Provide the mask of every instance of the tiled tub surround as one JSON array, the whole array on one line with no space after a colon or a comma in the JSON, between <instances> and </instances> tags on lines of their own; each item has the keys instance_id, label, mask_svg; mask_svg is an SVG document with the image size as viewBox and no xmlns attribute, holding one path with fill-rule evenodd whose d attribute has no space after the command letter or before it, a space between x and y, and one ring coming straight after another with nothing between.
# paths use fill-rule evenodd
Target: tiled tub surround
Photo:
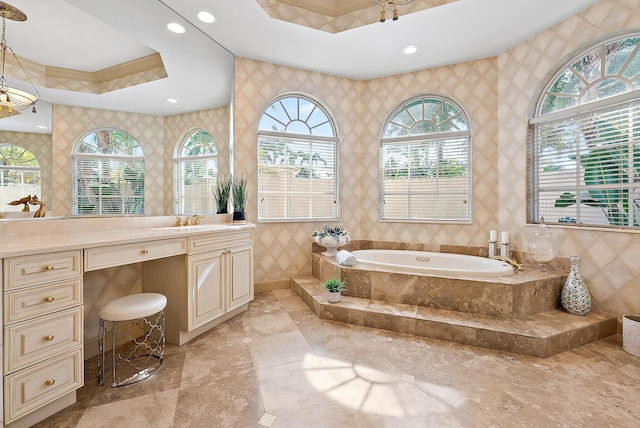
<instances>
[{"instance_id":1,"label":"tiled tub surround","mask_svg":"<svg viewBox=\"0 0 640 428\"><path fill-rule=\"evenodd\" d=\"M505 277L483 278L453 278L424 275L407 275L366 270L341 266L333 259L321 255L314 243L312 258L312 277L292 278L292 287L314 311L321 318L506 351L541 357L547 357L616 333L617 322L615 317L595 310L583 317L571 315L559 308L559 296L566 277L566 270L541 271L527 264L524 272ZM328 304L322 281L333 276L347 281L348 288L339 304ZM375 248L407 249L405 244L367 241L352 241L348 249ZM440 251L477 255L482 253L484 249L468 247L441 246ZM408 244L411 249L427 250L419 244ZM430 246L429 251L437 250Z\"/></svg>"}]
</instances>

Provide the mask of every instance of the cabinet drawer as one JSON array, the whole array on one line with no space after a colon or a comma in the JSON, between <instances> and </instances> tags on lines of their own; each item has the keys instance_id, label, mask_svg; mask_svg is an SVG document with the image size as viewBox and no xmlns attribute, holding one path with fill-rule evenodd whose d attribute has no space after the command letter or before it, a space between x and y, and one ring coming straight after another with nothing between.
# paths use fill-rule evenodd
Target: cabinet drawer
<instances>
[{"instance_id":1,"label":"cabinet drawer","mask_svg":"<svg viewBox=\"0 0 640 428\"><path fill-rule=\"evenodd\" d=\"M67 353L4 377L4 407L5 425L55 400L83 386L83 348L79 347Z\"/></svg>"},{"instance_id":2,"label":"cabinet drawer","mask_svg":"<svg viewBox=\"0 0 640 428\"><path fill-rule=\"evenodd\" d=\"M102 247L92 248L85 250L85 271L95 270L161 258L182 254L186 254L187 243L185 238L170 239Z\"/></svg>"},{"instance_id":3,"label":"cabinet drawer","mask_svg":"<svg viewBox=\"0 0 640 428\"><path fill-rule=\"evenodd\" d=\"M73 251L60 252L18 257L5 259L4 264L4 287L5 291L43 283L57 281L79 277L82 275L81 256L81 251L75 250Z\"/></svg>"},{"instance_id":4,"label":"cabinet drawer","mask_svg":"<svg viewBox=\"0 0 640 428\"><path fill-rule=\"evenodd\" d=\"M243 230L241 231L229 231L198 235L189 237L189 254L195 254L215 250L236 246L252 242L252 232L248 230Z\"/></svg>"},{"instance_id":5,"label":"cabinet drawer","mask_svg":"<svg viewBox=\"0 0 640 428\"><path fill-rule=\"evenodd\" d=\"M79 305L83 304L83 297L82 278L75 279L56 283L44 286L32 287L6 292L4 298L4 322L7 324L26 319L47 314L56 311L67 309Z\"/></svg>"},{"instance_id":6,"label":"cabinet drawer","mask_svg":"<svg viewBox=\"0 0 640 428\"><path fill-rule=\"evenodd\" d=\"M4 337L5 341L4 352L4 372L9 373L48 358L58 355L83 344L83 307L77 307L71 309L4 327Z\"/></svg>"}]
</instances>

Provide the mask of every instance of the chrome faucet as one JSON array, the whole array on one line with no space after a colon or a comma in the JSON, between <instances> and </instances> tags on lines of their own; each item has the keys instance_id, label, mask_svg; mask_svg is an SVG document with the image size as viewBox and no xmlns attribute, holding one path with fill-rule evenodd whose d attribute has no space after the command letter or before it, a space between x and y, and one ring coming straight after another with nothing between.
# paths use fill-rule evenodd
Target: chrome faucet
<instances>
[{"instance_id":1,"label":"chrome faucet","mask_svg":"<svg viewBox=\"0 0 640 428\"><path fill-rule=\"evenodd\" d=\"M523 265L518 263L517 261L511 258L505 256L499 255L497 255L492 258L495 259L500 260L505 262L511 265L514 269L515 270L521 272L524 270Z\"/></svg>"}]
</instances>

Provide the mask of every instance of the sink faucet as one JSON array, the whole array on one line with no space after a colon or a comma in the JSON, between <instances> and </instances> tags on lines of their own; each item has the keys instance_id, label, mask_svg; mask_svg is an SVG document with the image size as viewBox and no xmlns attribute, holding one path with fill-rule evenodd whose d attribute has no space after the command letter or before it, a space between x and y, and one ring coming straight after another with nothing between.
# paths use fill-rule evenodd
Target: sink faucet
<instances>
[{"instance_id":1,"label":"sink faucet","mask_svg":"<svg viewBox=\"0 0 640 428\"><path fill-rule=\"evenodd\" d=\"M187 221L185 225L188 226L192 225L196 225L200 224L200 220L201 216L197 215L191 215L193 216L188 217Z\"/></svg>"},{"instance_id":2,"label":"sink faucet","mask_svg":"<svg viewBox=\"0 0 640 428\"><path fill-rule=\"evenodd\" d=\"M500 260L510 264L516 271L518 271L522 272L524 269L522 264L520 264L515 260L511 258L505 256L499 255L497 255L492 258L495 259Z\"/></svg>"}]
</instances>

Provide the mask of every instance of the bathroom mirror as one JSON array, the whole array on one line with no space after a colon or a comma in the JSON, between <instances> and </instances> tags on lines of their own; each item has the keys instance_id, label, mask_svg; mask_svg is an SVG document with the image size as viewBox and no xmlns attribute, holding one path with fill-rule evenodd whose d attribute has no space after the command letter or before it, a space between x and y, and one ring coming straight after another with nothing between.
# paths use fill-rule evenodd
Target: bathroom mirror
<instances>
[{"instance_id":1,"label":"bathroom mirror","mask_svg":"<svg viewBox=\"0 0 640 428\"><path fill-rule=\"evenodd\" d=\"M136 129L123 129L135 137L137 133L147 135L152 134L163 135L163 142L154 141L150 151L161 152L161 162L154 162L152 166L163 170L153 174L165 178L163 192L170 194L173 163L167 160L180 136L195 126L201 126L214 135L219 152L219 174L230 173L232 148L230 107L233 85L233 55L160 0L109 0L50 0L43 2L28 0L13 0L8 3L28 15L25 22L6 20L6 41L17 57L19 64L7 53L7 85L33 93L32 81L40 97L34 114L30 108L15 116L0 119L0 144L15 144L32 150L40 162L42 177L41 201L54 201L53 210L69 213L69 188L56 182L53 176L67 170L69 151L56 152L55 147L81 136L68 125L81 118L107 112L99 126L118 126L118 117L135 116ZM213 132L204 125L195 125L182 117L201 117L210 115L213 110L216 119L205 119L202 123L226 121L225 125ZM171 201L164 200L153 210L152 215L172 215ZM166 27L169 22L180 23L186 31L182 34L171 33ZM163 128L178 128L184 126L184 130L168 132ZM68 121L62 124L58 121L62 114ZM227 135L216 135L222 128ZM78 117L68 118L70 111ZM80 132L89 130L79 126Z\"/></svg>"}]
</instances>

